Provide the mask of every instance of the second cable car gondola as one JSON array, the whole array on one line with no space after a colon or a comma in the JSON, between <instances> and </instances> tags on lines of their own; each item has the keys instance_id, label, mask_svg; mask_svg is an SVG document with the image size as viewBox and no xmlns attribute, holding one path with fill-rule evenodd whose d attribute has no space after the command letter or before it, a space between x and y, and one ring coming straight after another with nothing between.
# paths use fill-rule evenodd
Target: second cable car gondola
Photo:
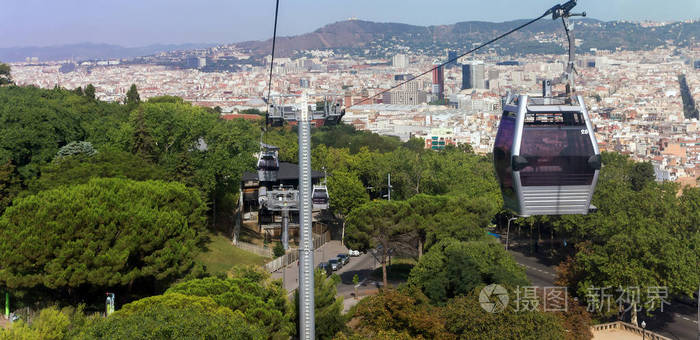
<instances>
[{"instance_id":1,"label":"second cable car gondola","mask_svg":"<svg viewBox=\"0 0 700 340\"><path fill-rule=\"evenodd\" d=\"M596 186L601 160L593 128L581 95L568 100L556 97L532 97L522 96L507 98L493 149L494 164L501 189L505 207L513 211L520 216L542 215L587 214L592 208L590 202Z\"/></svg>"},{"instance_id":2,"label":"second cable car gondola","mask_svg":"<svg viewBox=\"0 0 700 340\"><path fill-rule=\"evenodd\" d=\"M276 150L265 149L267 150L261 150L259 155L257 164L256 169L258 172L258 180L262 182L273 182L277 181L277 175L279 171L279 164L277 152Z\"/></svg>"},{"instance_id":3,"label":"second cable car gondola","mask_svg":"<svg viewBox=\"0 0 700 340\"><path fill-rule=\"evenodd\" d=\"M329 208L329 196L327 188L325 185L314 185L312 193L312 204L314 210L324 210Z\"/></svg>"}]
</instances>

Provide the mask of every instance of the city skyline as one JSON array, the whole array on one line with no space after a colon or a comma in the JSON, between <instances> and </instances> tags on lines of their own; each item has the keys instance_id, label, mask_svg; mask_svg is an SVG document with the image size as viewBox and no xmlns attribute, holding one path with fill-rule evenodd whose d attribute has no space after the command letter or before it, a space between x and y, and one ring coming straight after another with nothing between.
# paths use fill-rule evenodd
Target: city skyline
<instances>
[{"instance_id":1,"label":"city skyline","mask_svg":"<svg viewBox=\"0 0 700 340\"><path fill-rule=\"evenodd\" d=\"M35 46L52 46L90 42L112 44L130 47L158 44L207 43L232 43L250 40L263 40L271 37L274 1L247 3L224 3L212 0L200 2L195 6L182 0L137 2L87 4L76 0L58 3L46 3L34 0L21 2L13 0L5 4L6 10L0 14L0 48ZM432 11L426 10L424 3L412 0L402 2L400 7L393 1L374 3L364 0L353 1L352 6L314 3L308 0L302 0L292 4L281 1L278 35L289 36L311 32L327 24L352 18L380 22L397 22L423 26L451 24L464 21L483 21L500 22L534 17L556 2L539 0L526 4L498 0L485 3L471 1L455 4L442 0L431 3ZM605 21L623 20L680 21L700 18L700 3L692 0L681 0L671 7L658 2L645 0L633 2L590 0L579 2L577 10L587 12L589 17Z\"/></svg>"}]
</instances>

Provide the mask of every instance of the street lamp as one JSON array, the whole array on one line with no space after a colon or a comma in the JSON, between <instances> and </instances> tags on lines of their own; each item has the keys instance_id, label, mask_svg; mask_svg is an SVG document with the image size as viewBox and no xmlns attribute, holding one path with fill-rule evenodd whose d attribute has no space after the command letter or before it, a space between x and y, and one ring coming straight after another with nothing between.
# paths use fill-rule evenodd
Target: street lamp
<instances>
[{"instance_id":1,"label":"street lamp","mask_svg":"<svg viewBox=\"0 0 700 340\"><path fill-rule=\"evenodd\" d=\"M645 321L642 321L641 324L641 326L643 330L643 340L645 339L645 329L646 325Z\"/></svg>"},{"instance_id":2,"label":"street lamp","mask_svg":"<svg viewBox=\"0 0 700 340\"><path fill-rule=\"evenodd\" d=\"M508 250L509 246L509 232L510 224L512 221L517 219L519 217L510 217L508 221L507 231L506 238L506 245L505 249Z\"/></svg>"}]
</instances>

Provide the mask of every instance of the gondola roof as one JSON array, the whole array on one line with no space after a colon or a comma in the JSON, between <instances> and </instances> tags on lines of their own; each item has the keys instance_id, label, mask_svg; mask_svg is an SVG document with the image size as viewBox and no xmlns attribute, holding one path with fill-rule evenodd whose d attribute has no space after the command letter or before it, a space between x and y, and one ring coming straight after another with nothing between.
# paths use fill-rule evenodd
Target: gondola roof
<instances>
[{"instance_id":1,"label":"gondola roof","mask_svg":"<svg viewBox=\"0 0 700 340\"><path fill-rule=\"evenodd\" d=\"M278 181L291 180L297 180L299 173L299 168L297 164L288 162L279 162L279 171L277 175ZM241 181L258 181L258 172L244 172ZM312 178L315 179L323 178L324 176L323 172L312 170Z\"/></svg>"}]
</instances>

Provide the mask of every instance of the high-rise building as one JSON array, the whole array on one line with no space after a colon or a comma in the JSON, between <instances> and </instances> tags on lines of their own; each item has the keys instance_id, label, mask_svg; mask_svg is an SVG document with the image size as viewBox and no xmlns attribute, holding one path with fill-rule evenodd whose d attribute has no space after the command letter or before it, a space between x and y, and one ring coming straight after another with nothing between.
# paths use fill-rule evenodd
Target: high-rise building
<instances>
[{"instance_id":1,"label":"high-rise building","mask_svg":"<svg viewBox=\"0 0 700 340\"><path fill-rule=\"evenodd\" d=\"M452 50L447 49L446 51L447 57L447 61L453 60L457 58L457 52ZM445 66L449 68L456 67L458 66L456 59L455 61L450 62L446 65Z\"/></svg>"},{"instance_id":2,"label":"high-rise building","mask_svg":"<svg viewBox=\"0 0 700 340\"><path fill-rule=\"evenodd\" d=\"M206 57L202 57L192 56L186 59L186 64L188 68L198 69L206 66Z\"/></svg>"},{"instance_id":3,"label":"high-rise building","mask_svg":"<svg viewBox=\"0 0 700 340\"><path fill-rule=\"evenodd\" d=\"M432 75L433 75L432 80L432 93L434 97L438 100L442 101L444 98L444 71L443 66L440 66L440 61L436 59L433 63L434 68Z\"/></svg>"},{"instance_id":4,"label":"high-rise building","mask_svg":"<svg viewBox=\"0 0 700 340\"><path fill-rule=\"evenodd\" d=\"M420 89L419 82L417 81L413 81L405 84L396 89L383 94L382 103L387 104L410 105L417 105L425 103L427 99L426 93Z\"/></svg>"},{"instance_id":5,"label":"high-rise building","mask_svg":"<svg viewBox=\"0 0 700 340\"><path fill-rule=\"evenodd\" d=\"M486 89L485 80L485 70L483 62L477 61L471 61L462 65L462 89Z\"/></svg>"},{"instance_id":6,"label":"high-rise building","mask_svg":"<svg viewBox=\"0 0 700 340\"><path fill-rule=\"evenodd\" d=\"M409 61L408 56L407 56L403 54L398 54L393 57L392 62L392 66L398 68L404 68L408 67L409 63Z\"/></svg>"}]
</instances>

